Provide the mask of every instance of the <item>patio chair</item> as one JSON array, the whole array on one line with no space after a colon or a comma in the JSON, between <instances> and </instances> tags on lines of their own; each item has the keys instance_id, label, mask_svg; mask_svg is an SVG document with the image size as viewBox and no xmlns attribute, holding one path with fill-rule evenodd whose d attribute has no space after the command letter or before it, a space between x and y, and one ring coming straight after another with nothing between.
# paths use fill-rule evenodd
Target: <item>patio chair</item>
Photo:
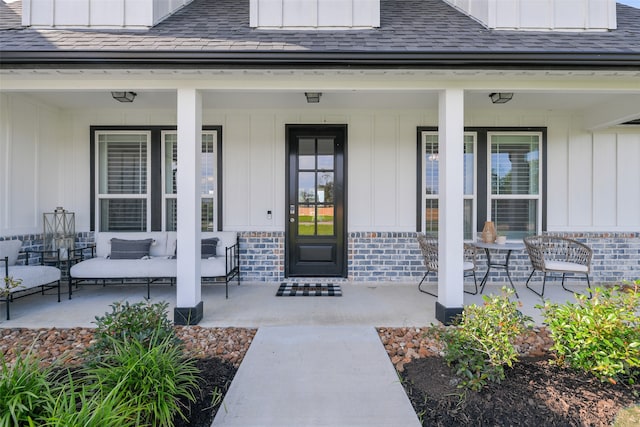
<instances>
[{"instance_id":1,"label":"patio chair","mask_svg":"<svg viewBox=\"0 0 640 427\"><path fill-rule=\"evenodd\" d=\"M438 272L438 239L432 236L427 236L422 233L418 233L417 238L422 254L426 271L419 284L418 289L422 292L432 296L437 297L438 295L421 288L423 283L429 274ZM475 273L477 268L476 259L476 250L475 246L468 244L464 244L464 255L463 268L464 272L463 277L473 276L475 288L474 292L464 290L464 292L473 295L477 294L478 290L476 274Z\"/></svg>"},{"instance_id":2,"label":"patio chair","mask_svg":"<svg viewBox=\"0 0 640 427\"><path fill-rule=\"evenodd\" d=\"M544 296L547 274L562 274L562 288L569 292L575 292L565 287L564 283L566 274L584 275L587 281L589 296L590 299L591 295L591 290L589 276L593 252L591 248L577 241L567 238L555 236L541 235L525 237L524 241L533 269L526 283L526 287L540 297ZM529 286L530 281L536 271L542 272L544 275L541 292L539 292Z\"/></svg>"},{"instance_id":3,"label":"patio chair","mask_svg":"<svg viewBox=\"0 0 640 427\"><path fill-rule=\"evenodd\" d=\"M47 289L57 288L57 294L58 302L60 302L60 286L61 270L55 267L42 265L29 265L28 253L25 265L16 265L22 242L18 240L8 240L6 241L0 241L0 266L3 266L2 270L0 286L0 302L6 303L6 319L10 321L10 303L19 298L37 293L43 293ZM9 287L9 278L15 286Z\"/></svg>"}]
</instances>

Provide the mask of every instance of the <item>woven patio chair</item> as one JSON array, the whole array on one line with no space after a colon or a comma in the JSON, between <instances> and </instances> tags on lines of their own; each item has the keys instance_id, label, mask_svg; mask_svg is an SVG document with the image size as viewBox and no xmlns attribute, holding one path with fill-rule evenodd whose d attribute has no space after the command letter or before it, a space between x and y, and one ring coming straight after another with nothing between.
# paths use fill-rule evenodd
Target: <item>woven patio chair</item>
<instances>
[{"instance_id":1,"label":"woven patio chair","mask_svg":"<svg viewBox=\"0 0 640 427\"><path fill-rule=\"evenodd\" d=\"M526 283L526 287L539 296L543 298L545 289L547 274L562 274L562 288L567 291L574 293L571 289L566 288L564 284L566 274L584 275L587 281L589 296L590 299L591 295L591 290L589 276L593 252L591 248L577 241L567 238L555 236L541 235L536 236L530 236L523 239L532 265L533 269ZM544 275L541 293L529 286L530 280L537 271L542 272Z\"/></svg>"},{"instance_id":2,"label":"woven patio chair","mask_svg":"<svg viewBox=\"0 0 640 427\"><path fill-rule=\"evenodd\" d=\"M422 292L432 296L437 297L438 295L426 290L421 287L428 275L433 272L434 274L438 272L438 241L436 237L430 236L426 236L422 233L417 233L417 239L421 250L426 271L419 284L418 289ZM464 260L463 265L464 273L463 277L472 276L474 277L475 292L465 291L463 292L474 295L478 292L477 280L475 272L477 268L476 259L476 250L475 246L468 244L464 244Z\"/></svg>"}]
</instances>

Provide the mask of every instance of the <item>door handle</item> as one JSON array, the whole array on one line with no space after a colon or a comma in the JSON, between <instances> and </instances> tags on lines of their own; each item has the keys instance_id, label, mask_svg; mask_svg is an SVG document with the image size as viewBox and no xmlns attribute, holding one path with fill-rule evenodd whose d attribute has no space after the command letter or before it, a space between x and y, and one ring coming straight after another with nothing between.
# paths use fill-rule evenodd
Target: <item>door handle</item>
<instances>
[{"instance_id":1,"label":"door handle","mask_svg":"<svg viewBox=\"0 0 640 427\"><path fill-rule=\"evenodd\" d=\"M295 206L294 204L290 204L290 210L289 214L291 215L295 215L296 211Z\"/></svg>"},{"instance_id":2,"label":"door handle","mask_svg":"<svg viewBox=\"0 0 640 427\"><path fill-rule=\"evenodd\" d=\"M291 222L289 223L294 223L295 222L295 218L294 217L290 217L289 221Z\"/></svg>"}]
</instances>

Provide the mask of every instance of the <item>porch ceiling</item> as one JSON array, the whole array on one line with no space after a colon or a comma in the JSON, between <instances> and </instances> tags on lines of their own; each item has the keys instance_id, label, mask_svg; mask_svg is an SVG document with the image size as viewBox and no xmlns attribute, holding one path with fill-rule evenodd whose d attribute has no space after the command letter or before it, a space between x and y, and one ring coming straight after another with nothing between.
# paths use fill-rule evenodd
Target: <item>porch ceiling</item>
<instances>
[{"instance_id":1,"label":"porch ceiling","mask_svg":"<svg viewBox=\"0 0 640 427\"><path fill-rule=\"evenodd\" d=\"M203 91L203 107L209 109L306 109L311 111L326 109L368 109L372 108L415 109L436 109L438 105L438 94L433 91L416 92L400 91L324 91L319 104L307 104L303 91L274 91L252 92L226 91ZM586 111L605 105L627 100L630 105L640 105L640 94L550 92L546 91L536 92L515 92L514 98L506 105L492 105L489 98L490 91L466 91L465 96L465 108L470 109L498 108L541 110ZM177 97L175 91L133 90L138 94L134 102L130 104L119 103L111 97L109 91L61 91L54 90L21 92L50 106L65 109L93 109L118 108L124 110L165 109L176 109Z\"/></svg>"},{"instance_id":2,"label":"porch ceiling","mask_svg":"<svg viewBox=\"0 0 640 427\"><path fill-rule=\"evenodd\" d=\"M389 108L398 109L436 109L438 105L438 91L451 87L465 89L465 109L503 108L529 110L558 110L583 112L596 120L597 124L614 124L640 117L640 95L640 71L512 70L405 70L396 69L360 70L355 69L281 70L232 69L223 70L179 69L168 70L114 69L5 69L0 71L0 89L4 92L21 92L54 107L66 109L117 108L124 110L159 109L176 109L176 88L189 87L202 89L204 109L304 109L308 110ZM139 94L131 105L118 103L108 93L112 90L130 90ZM489 100L489 92L515 92L514 99L506 105L493 105ZM304 91L323 92L320 104L306 104ZM597 118L600 110L611 110L612 105L617 107L616 117Z\"/></svg>"}]
</instances>

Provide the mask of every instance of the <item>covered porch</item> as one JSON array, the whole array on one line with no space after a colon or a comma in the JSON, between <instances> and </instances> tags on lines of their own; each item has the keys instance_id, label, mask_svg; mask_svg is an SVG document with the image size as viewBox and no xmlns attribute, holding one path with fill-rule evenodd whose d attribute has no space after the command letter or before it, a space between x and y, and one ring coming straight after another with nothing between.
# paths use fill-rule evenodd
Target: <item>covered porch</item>
<instances>
[{"instance_id":1,"label":"covered porch","mask_svg":"<svg viewBox=\"0 0 640 427\"><path fill-rule=\"evenodd\" d=\"M422 313L439 307L437 320L447 321L469 302L463 292L462 242L474 240L484 221L492 216L487 187L474 180L470 216L465 216L464 199L470 199L463 179L465 168L462 141L468 128L500 129L515 132L540 131L544 136L543 184L537 194L536 210L528 219L529 233L576 233L600 247L592 279L596 284L637 277L639 188L640 133L637 126L620 124L639 118L640 97L637 71L557 71L371 69L347 70L282 68L278 69L150 69L2 70L2 122L7 131L0 139L2 151L8 154L3 162L1 237L14 238L35 235L28 244L37 247L43 213L60 205L76 213L77 240L90 243L101 230L96 158L91 143L95 127L116 132L161 127L174 128L178 144L177 191L173 196L146 194L151 204L145 208L151 217L153 198L160 197L158 220L147 218L147 230L166 229L168 216L162 203L174 197L179 253L177 287L168 289L178 308L193 308L205 300L199 274L201 215L199 136L202 128L214 127L220 134L213 219L214 228L240 233L242 280L265 284L286 280L287 229L290 217L285 178L287 125L347 125L347 155L345 229L346 281L359 290L365 282L385 283L384 288L420 280L424 271L415 239L415 231L439 232L441 268L438 277L438 300L420 300ZM428 224L423 172L415 165L423 155L421 129L425 128L438 130L438 220ZM134 103L117 103L109 93L114 90L136 92ZM204 310L203 324L225 311L214 299ZM516 262L516 282L530 272L525 253ZM490 93L513 93L513 99L507 104L492 104ZM308 103L304 93L321 93L320 103ZM259 285L245 287L260 296ZM608 251L611 247L622 250L622 257ZM471 235L465 235L464 221L468 222Z\"/></svg>"}]
</instances>

